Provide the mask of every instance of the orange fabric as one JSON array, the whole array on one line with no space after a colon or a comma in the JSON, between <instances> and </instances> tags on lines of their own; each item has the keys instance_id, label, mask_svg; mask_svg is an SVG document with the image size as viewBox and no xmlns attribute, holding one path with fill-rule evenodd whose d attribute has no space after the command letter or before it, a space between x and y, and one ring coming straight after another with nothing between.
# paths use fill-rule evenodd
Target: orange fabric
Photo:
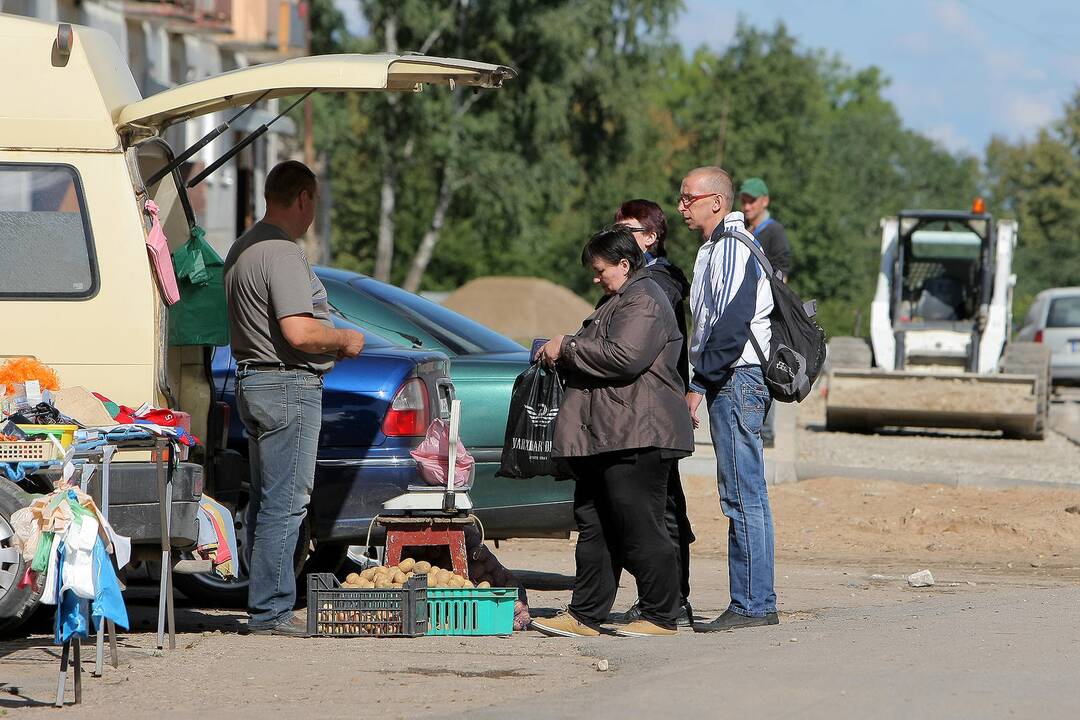
<instances>
[{"instance_id":1,"label":"orange fabric","mask_svg":"<svg viewBox=\"0 0 1080 720\"><path fill-rule=\"evenodd\" d=\"M59 390L60 384L59 377L55 371L35 358L19 357L5 361L0 367L0 389L9 394L15 393L14 384L34 380L39 381L42 389Z\"/></svg>"}]
</instances>

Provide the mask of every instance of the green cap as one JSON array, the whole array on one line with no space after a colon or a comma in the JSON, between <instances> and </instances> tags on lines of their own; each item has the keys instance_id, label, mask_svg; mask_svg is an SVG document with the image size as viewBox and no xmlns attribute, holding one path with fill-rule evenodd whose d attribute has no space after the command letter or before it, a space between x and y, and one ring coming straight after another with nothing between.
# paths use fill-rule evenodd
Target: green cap
<instances>
[{"instance_id":1,"label":"green cap","mask_svg":"<svg viewBox=\"0 0 1080 720\"><path fill-rule=\"evenodd\" d=\"M761 178L754 177L746 180L742 183L739 191L740 195L744 194L756 198L770 194L765 183Z\"/></svg>"}]
</instances>

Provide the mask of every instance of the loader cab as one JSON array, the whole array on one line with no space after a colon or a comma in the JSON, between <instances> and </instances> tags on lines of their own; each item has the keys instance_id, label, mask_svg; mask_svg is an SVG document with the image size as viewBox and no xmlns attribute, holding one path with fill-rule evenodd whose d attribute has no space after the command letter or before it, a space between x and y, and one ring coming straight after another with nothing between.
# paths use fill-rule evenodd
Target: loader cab
<instances>
[{"instance_id":1,"label":"loader cab","mask_svg":"<svg viewBox=\"0 0 1080 720\"><path fill-rule=\"evenodd\" d=\"M898 217L897 250L894 261L891 306L892 327L896 337L896 369L914 366L975 371L981 330L993 290L994 224L990 215L949 211L903 211Z\"/></svg>"}]
</instances>

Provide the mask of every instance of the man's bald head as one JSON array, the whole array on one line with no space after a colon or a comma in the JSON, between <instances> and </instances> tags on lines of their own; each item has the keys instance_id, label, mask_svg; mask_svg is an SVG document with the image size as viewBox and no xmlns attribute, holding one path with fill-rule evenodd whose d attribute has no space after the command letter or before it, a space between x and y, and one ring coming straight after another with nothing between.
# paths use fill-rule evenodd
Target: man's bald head
<instances>
[{"instance_id":1,"label":"man's bald head","mask_svg":"<svg viewBox=\"0 0 1080 720\"><path fill-rule=\"evenodd\" d=\"M690 230L701 232L704 239L708 240L712 233L722 222L724 217L731 211L733 200L733 185L730 175L720 167L712 166L705 166L693 169L684 177L680 189L679 211Z\"/></svg>"},{"instance_id":2,"label":"man's bald head","mask_svg":"<svg viewBox=\"0 0 1080 720\"><path fill-rule=\"evenodd\" d=\"M733 182L731 176L724 170L717 166L703 166L690 171L686 176L686 180L691 181L695 187L699 188L699 192L714 192L723 196L723 204L726 212L730 212L733 202Z\"/></svg>"}]
</instances>

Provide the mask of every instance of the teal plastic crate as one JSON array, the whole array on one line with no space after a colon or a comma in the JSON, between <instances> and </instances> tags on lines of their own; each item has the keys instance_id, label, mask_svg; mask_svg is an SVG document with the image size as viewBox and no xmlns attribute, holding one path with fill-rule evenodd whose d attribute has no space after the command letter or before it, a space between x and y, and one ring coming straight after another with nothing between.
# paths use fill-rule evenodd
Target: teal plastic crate
<instances>
[{"instance_id":1,"label":"teal plastic crate","mask_svg":"<svg viewBox=\"0 0 1080 720\"><path fill-rule=\"evenodd\" d=\"M514 607L518 594L517 588L465 588L449 589L427 588L428 624L427 636L463 636L508 635L513 633Z\"/></svg>"}]
</instances>

